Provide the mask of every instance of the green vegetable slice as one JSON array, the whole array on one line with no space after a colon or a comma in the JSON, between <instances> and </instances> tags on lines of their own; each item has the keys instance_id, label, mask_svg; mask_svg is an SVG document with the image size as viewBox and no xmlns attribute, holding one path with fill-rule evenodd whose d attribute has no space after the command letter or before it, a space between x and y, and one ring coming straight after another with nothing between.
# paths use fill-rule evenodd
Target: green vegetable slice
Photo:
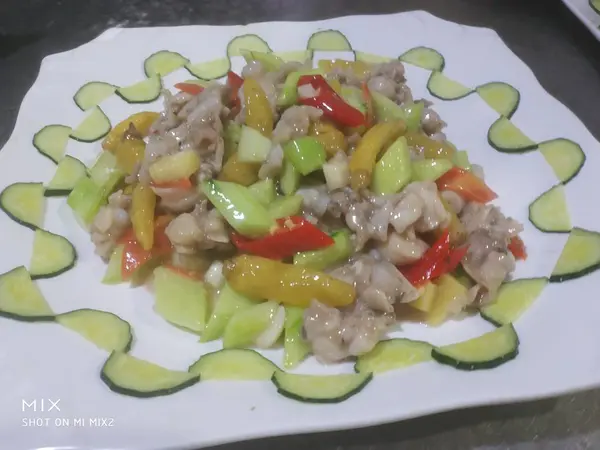
<instances>
[{"instance_id":1,"label":"green vegetable slice","mask_svg":"<svg viewBox=\"0 0 600 450\"><path fill-rule=\"evenodd\" d=\"M98 81L92 81L83 85L75 94L73 98L74 102L81 110L86 111L99 105L103 101L114 94L114 93L118 87L109 83Z\"/></svg>"},{"instance_id":2,"label":"green vegetable slice","mask_svg":"<svg viewBox=\"0 0 600 450\"><path fill-rule=\"evenodd\" d=\"M437 51L431 48L420 46L408 50L399 57L400 61L407 63L429 70L441 72L444 69L445 63L444 57Z\"/></svg>"},{"instance_id":3,"label":"green vegetable slice","mask_svg":"<svg viewBox=\"0 0 600 450\"><path fill-rule=\"evenodd\" d=\"M315 51L351 51L352 47L346 36L339 31L330 29L331 30L325 30L319 31L311 35L307 43L307 49Z\"/></svg>"},{"instance_id":4,"label":"green vegetable slice","mask_svg":"<svg viewBox=\"0 0 600 450\"><path fill-rule=\"evenodd\" d=\"M227 54L228 58L238 56L242 56L241 50L254 51L266 53L272 52L272 51L267 42L257 35L255 34L246 34L244 35L236 36L227 44Z\"/></svg>"},{"instance_id":5,"label":"green vegetable slice","mask_svg":"<svg viewBox=\"0 0 600 450\"><path fill-rule=\"evenodd\" d=\"M193 364L189 367L189 372L200 376L203 381L210 380L269 380L277 369L276 365L256 351L249 349L225 349L218 351L203 355Z\"/></svg>"},{"instance_id":6,"label":"green vegetable slice","mask_svg":"<svg viewBox=\"0 0 600 450\"><path fill-rule=\"evenodd\" d=\"M579 172L585 163L586 157L581 147L576 143L568 139L559 138L552 140L546 141L539 144L539 149L542 154L551 167L560 182L565 184L572 180Z\"/></svg>"},{"instance_id":7,"label":"green vegetable slice","mask_svg":"<svg viewBox=\"0 0 600 450\"><path fill-rule=\"evenodd\" d=\"M428 361L432 359L431 352L433 347L429 344L425 342L409 340L410 339L397 338L399 339L391 339L379 342L369 353L359 356L355 365L355 371L359 373L370 373L377 374L396 369L408 367L423 362Z\"/></svg>"},{"instance_id":8,"label":"green vegetable slice","mask_svg":"<svg viewBox=\"0 0 600 450\"><path fill-rule=\"evenodd\" d=\"M44 188L42 183L26 182L17 182L6 187L0 194L0 208L13 220L19 224L34 230L42 226L44 218L45 209Z\"/></svg>"},{"instance_id":9,"label":"green vegetable slice","mask_svg":"<svg viewBox=\"0 0 600 450\"><path fill-rule=\"evenodd\" d=\"M520 102L520 94L518 90L509 84L502 82L491 82L477 87L476 91L483 100L500 115L510 119L517 109Z\"/></svg>"},{"instance_id":10,"label":"green vegetable slice","mask_svg":"<svg viewBox=\"0 0 600 450\"><path fill-rule=\"evenodd\" d=\"M63 125L53 124L44 127L34 135L33 142L33 146L37 149L39 153L56 163L57 163L62 159L65 154L68 141L72 131L70 127Z\"/></svg>"},{"instance_id":11,"label":"green vegetable slice","mask_svg":"<svg viewBox=\"0 0 600 450\"><path fill-rule=\"evenodd\" d=\"M159 98L162 87L162 82L160 76L154 75L144 80L129 86L119 88L116 90L116 94L128 103L133 104L151 103Z\"/></svg>"},{"instance_id":12,"label":"green vegetable slice","mask_svg":"<svg viewBox=\"0 0 600 450\"><path fill-rule=\"evenodd\" d=\"M128 322L109 312L91 309L80 309L64 313L56 316L56 321L65 327L79 334L84 338L94 344L99 348L110 352L115 351L127 353L130 349L133 337L131 328Z\"/></svg>"},{"instance_id":13,"label":"green vegetable slice","mask_svg":"<svg viewBox=\"0 0 600 450\"><path fill-rule=\"evenodd\" d=\"M339 403L344 401L362 391L367 384L371 381L373 377L371 373L344 374L336 375L309 375L293 374L280 371L276 371L272 377L272 381L281 395L299 401L309 403Z\"/></svg>"},{"instance_id":14,"label":"green vegetable slice","mask_svg":"<svg viewBox=\"0 0 600 450\"><path fill-rule=\"evenodd\" d=\"M449 78L441 72L433 71L428 79L427 88L431 95L442 100L457 100L465 97L471 94L473 90Z\"/></svg>"},{"instance_id":15,"label":"green vegetable slice","mask_svg":"<svg viewBox=\"0 0 600 450\"><path fill-rule=\"evenodd\" d=\"M579 228L573 228L570 233L564 248L554 268L550 277L550 282L561 282L578 278L593 272L600 268L600 233Z\"/></svg>"},{"instance_id":16,"label":"green vegetable slice","mask_svg":"<svg viewBox=\"0 0 600 450\"><path fill-rule=\"evenodd\" d=\"M75 140L86 143L91 143L96 141L107 135L111 129L111 122L102 110L97 106L92 108L86 118L71 132L70 137Z\"/></svg>"},{"instance_id":17,"label":"green vegetable slice","mask_svg":"<svg viewBox=\"0 0 600 450\"><path fill-rule=\"evenodd\" d=\"M505 117L501 117L493 123L488 132L488 142L493 148L501 152L510 153L521 153L533 150L537 148L537 144L528 137L508 119Z\"/></svg>"},{"instance_id":18,"label":"green vegetable slice","mask_svg":"<svg viewBox=\"0 0 600 450\"><path fill-rule=\"evenodd\" d=\"M54 176L45 188L45 196L49 197L56 196L66 196L71 192L79 180L87 176L87 167L80 161L72 156L66 155L58 164Z\"/></svg>"},{"instance_id":19,"label":"green vegetable slice","mask_svg":"<svg viewBox=\"0 0 600 450\"><path fill-rule=\"evenodd\" d=\"M529 207L529 219L534 226L541 231L546 232L567 233L571 230L572 226L567 204L564 186L559 184L554 186L542 194L531 203Z\"/></svg>"},{"instance_id":20,"label":"green vegetable slice","mask_svg":"<svg viewBox=\"0 0 600 450\"><path fill-rule=\"evenodd\" d=\"M231 67L229 58L221 58L216 60L192 64L188 64L185 66L189 73L194 76L203 80L207 80L207 81L220 78L226 75Z\"/></svg>"},{"instance_id":21,"label":"green vegetable slice","mask_svg":"<svg viewBox=\"0 0 600 450\"><path fill-rule=\"evenodd\" d=\"M188 372L170 370L150 362L142 360L125 353L113 351L105 363L101 371L101 379L112 391L129 396L143 398L148 398L173 394L193 385L199 381L199 376Z\"/></svg>"},{"instance_id":22,"label":"green vegetable slice","mask_svg":"<svg viewBox=\"0 0 600 450\"><path fill-rule=\"evenodd\" d=\"M21 266L10 271L0 275L0 315L12 319L22 321L54 321L54 313L44 298L38 287L32 280L26 268Z\"/></svg>"},{"instance_id":23,"label":"green vegetable slice","mask_svg":"<svg viewBox=\"0 0 600 450\"><path fill-rule=\"evenodd\" d=\"M503 364L513 359L517 356L519 343L518 337L512 325L509 324L475 338L462 342L435 348L432 351L432 357L437 361L443 364L449 365L457 369L470 371L475 370L491 369Z\"/></svg>"},{"instance_id":24,"label":"green vegetable slice","mask_svg":"<svg viewBox=\"0 0 600 450\"><path fill-rule=\"evenodd\" d=\"M51 278L55 277L73 268L77 259L77 254L75 249L71 243L64 237L38 228L35 232L34 240L29 272L32 279Z\"/></svg>"},{"instance_id":25,"label":"green vegetable slice","mask_svg":"<svg viewBox=\"0 0 600 450\"><path fill-rule=\"evenodd\" d=\"M162 77L186 65L190 61L179 53L166 50L161 50L149 56L144 62L144 71L147 77L151 77L155 75Z\"/></svg>"},{"instance_id":26,"label":"green vegetable slice","mask_svg":"<svg viewBox=\"0 0 600 450\"><path fill-rule=\"evenodd\" d=\"M540 295L548 283L548 278L531 278L529 279L520 279L507 282L502 285L494 302L481 308L480 312L482 317L493 324L500 327L515 322L533 303Z\"/></svg>"}]
</instances>

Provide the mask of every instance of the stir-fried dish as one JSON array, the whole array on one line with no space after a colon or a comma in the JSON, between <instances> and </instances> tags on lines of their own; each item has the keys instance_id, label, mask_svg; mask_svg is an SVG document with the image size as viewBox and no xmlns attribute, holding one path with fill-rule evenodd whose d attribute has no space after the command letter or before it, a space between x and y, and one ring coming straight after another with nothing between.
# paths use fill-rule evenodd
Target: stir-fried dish
<instances>
[{"instance_id":1,"label":"stir-fried dish","mask_svg":"<svg viewBox=\"0 0 600 450\"><path fill-rule=\"evenodd\" d=\"M284 308L302 308L301 335L321 362L334 362L369 352L397 322L415 315L432 326L493 301L499 288L515 269L515 261L527 257L519 234L524 227L489 203L498 196L484 182L482 169L475 165L444 136L445 124L427 101L413 98L400 60L375 65L357 61L320 61L315 70L310 63L284 62L272 55L254 55L239 75L230 72L225 83L180 83L176 94L164 90L164 111L137 113L114 127L103 143L106 165L103 190L111 195L104 206L99 195L97 209L89 218L91 238L99 255L107 261L117 259L123 279L143 283L158 265L202 281L214 298L225 288L244 297L277 305L267 311L278 332L263 330L255 346L274 346L281 330ZM97 200L86 198L87 205Z\"/></svg>"}]
</instances>

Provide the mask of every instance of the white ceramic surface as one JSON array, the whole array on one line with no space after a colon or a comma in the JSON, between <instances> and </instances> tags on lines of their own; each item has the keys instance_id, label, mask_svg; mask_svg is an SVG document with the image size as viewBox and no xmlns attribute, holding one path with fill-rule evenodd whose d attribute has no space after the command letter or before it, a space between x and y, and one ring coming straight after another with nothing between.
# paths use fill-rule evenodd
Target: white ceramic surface
<instances>
[{"instance_id":1,"label":"white ceramic surface","mask_svg":"<svg viewBox=\"0 0 600 450\"><path fill-rule=\"evenodd\" d=\"M264 436L367 426L463 407L531 399L600 386L599 326L600 303L593 292L600 279L599 272L578 280L549 286L530 310L515 324L521 341L519 358L494 370L467 373L431 362L379 376L360 394L339 405L306 405L280 397L270 382L205 382L168 397L141 400L114 394L99 380L99 370L107 355L73 333L54 324L29 324L0 319L0 444L9 443L12 450L62 446L141 449L207 445ZM13 134L0 154L0 189L16 181L48 181L55 165L38 155L31 145L32 135L43 126L55 122L75 126L85 115L73 104L72 95L85 82L97 79L125 86L143 78L142 60L161 48L177 51L196 62L223 56L227 42L236 35L253 32L267 40L275 51L303 49L311 32L329 27L344 32L355 49L393 57L421 44L439 50L446 58L445 74L471 87L491 81L506 81L521 91L521 103L512 121L537 142L562 136L580 143L588 158L580 175L566 186L573 224L590 229L600 228L600 212L591 204L600 188L597 172L600 162L599 144L571 112L541 88L533 73L506 47L494 31L449 23L421 11L396 15L348 17L314 23L272 23L225 27L196 26L167 28L112 29L77 49L45 58L37 80L24 99ZM94 254L87 235L74 226L62 199L49 199L45 228L69 237L81 255L75 269L55 279L38 282L52 308L58 313L84 307L113 311L132 324L136 338L132 353L170 368L184 370L202 353L217 348L219 343L200 345L195 338L166 324L152 312L152 298L145 290L100 285L104 264ZM452 102L435 101L435 108L448 123L447 134L459 147L469 150L472 161L484 166L489 184L501 196L498 202L506 213L523 222L530 259L518 266L516 277L549 275L567 237L540 233L527 220L528 203L557 182L553 172L538 151L519 156L498 153L487 144L486 132L498 115L476 95ZM0 273L29 261L33 233L1 214ZM477 316L467 320L450 322L435 330L415 325L403 327L402 335L441 344L471 338L493 328ZM160 102L134 107L113 96L101 105L114 124L136 110L161 108ZM430 98L426 90L427 71L407 65L407 77L416 97ZM60 398L60 411L23 411L22 401ZM99 145L70 142L67 151L88 163L99 151ZM309 360L297 371L318 373L350 371L349 365L324 368ZM165 87L190 77L183 69L165 77ZM280 352L266 352L279 363ZM83 419L85 426L74 426L74 419Z\"/></svg>"},{"instance_id":2,"label":"white ceramic surface","mask_svg":"<svg viewBox=\"0 0 600 450\"><path fill-rule=\"evenodd\" d=\"M573 13L590 31L599 41L600 39L600 16L589 4L589 0L562 0L563 2Z\"/></svg>"}]
</instances>

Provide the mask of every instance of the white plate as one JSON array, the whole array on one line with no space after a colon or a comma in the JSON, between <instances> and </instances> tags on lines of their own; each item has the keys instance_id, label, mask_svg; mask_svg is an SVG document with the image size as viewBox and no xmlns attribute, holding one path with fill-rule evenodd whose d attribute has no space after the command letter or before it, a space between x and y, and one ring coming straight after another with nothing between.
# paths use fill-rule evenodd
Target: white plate
<instances>
[{"instance_id":1,"label":"white plate","mask_svg":"<svg viewBox=\"0 0 600 450\"><path fill-rule=\"evenodd\" d=\"M588 0L562 0L563 2L573 13L591 32L599 41L600 39L600 16L590 5Z\"/></svg>"},{"instance_id":2,"label":"white plate","mask_svg":"<svg viewBox=\"0 0 600 450\"><path fill-rule=\"evenodd\" d=\"M0 442L10 442L13 450L42 447L77 446L148 449L191 445L200 446L264 436L358 427L399 420L467 406L502 403L556 395L600 385L599 327L600 307L594 288L600 281L600 271L578 280L549 286L531 309L515 324L522 344L517 359L494 370L465 373L432 362L377 377L362 393L341 404L320 406L299 403L279 396L270 382L202 383L171 396L142 401L112 393L99 379L99 370L107 355L72 333L54 324L27 324L3 319L0 323ZM45 58L38 78L24 99L13 134L0 154L0 188L17 181L46 181L53 175L54 165L38 155L31 145L32 134L48 123L77 124L85 115L73 104L72 95L85 81L101 80L124 86L143 78L142 60L161 48L177 51L196 62L223 56L227 42L236 35L256 32L276 50L301 50L314 30L331 28L341 30L358 50L394 57L420 44L437 49L446 57L446 75L471 87L495 80L510 83L521 92L521 103L512 120L536 142L564 136L580 144L589 158L580 175L566 186L573 224L590 229L600 228L595 199L600 189L600 146L577 118L540 86L532 72L506 47L494 31L449 23L422 12L393 15L348 17L312 23L271 23L224 27L197 26L166 28L112 29L77 49ZM58 213L64 200L50 199L45 226L72 239L80 255L76 268L57 278L38 283L56 313L84 307L110 310L132 323L136 336L133 354L174 369L185 369L204 351L215 349L217 344L202 346L193 337L164 323L152 311L152 297L144 290L100 285L104 266L94 254L89 238ZM486 142L486 132L498 115L475 94L454 102L435 101L435 108L448 123L448 137L460 147L470 150L471 159L485 167L489 184L499 193L502 209L525 224L524 238L531 258L518 266L517 277L549 275L567 237L540 233L527 220L528 203L557 182L555 176L538 151L516 156L496 152ZM0 214L0 226L4 238L0 247L0 273L28 262L33 233ZM404 335L438 344L460 341L493 329L488 323L477 317L431 329L414 325L404 327ZM133 108L114 96L101 105L114 123L136 110L161 108L160 102ZM432 98L425 89L428 71L407 65L407 77L416 97ZM70 142L68 152L87 160L99 151L99 145ZM325 369L309 361L299 369L308 373L350 371L349 365ZM60 410L40 411L40 399L60 400ZM183 69L166 77L166 87L190 77ZM38 401L38 412L22 404ZM82 419L85 426L75 426L75 419ZM278 363L281 354L270 352Z\"/></svg>"}]
</instances>

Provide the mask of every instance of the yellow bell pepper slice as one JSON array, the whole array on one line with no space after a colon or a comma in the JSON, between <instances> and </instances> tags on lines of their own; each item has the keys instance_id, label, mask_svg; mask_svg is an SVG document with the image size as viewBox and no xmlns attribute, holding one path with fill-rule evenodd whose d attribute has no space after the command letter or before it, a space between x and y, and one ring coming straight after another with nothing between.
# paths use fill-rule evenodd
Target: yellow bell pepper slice
<instances>
[{"instance_id":1,"label":"yellow bell pepper slice","mask_svg":"<svg viewBox=\"0 0 600 450\"><path fill-rule=\"evenodd\" d=\"M368 130L360 140L354 152L350 158L349 164L351 179L351 185L354 190L358 190L369 186L371 181L372 173L378 156L391 142L395 140L406 131L406 126L404 122L399 121L394 122L378 123Z\"/></svg>"},{"instance_id":2,"label":"yellow bell pepper slice","mask_svg":"<svg viewBox=\"0 0 600 450\"><path fill-rule=\"evenodd\" d=\"M356 294L353 286L319 271L298 265L286 264L278 261L256 256L241 255L225 264L224 275L231 287L240 294L253 298L267 298L290 306L308 307L313 299L317 300L324 304L334 307L346 306L354 302Z\"/></svg>"},{"instance_id":3,"label":"yellow bell pepper slice","mask_svg":"<svg viewBox=\"0 0 600 450\"><path fill-rule=\"evenodd\" d=\"M255 129L260 132L266 137L270 138L272 134L274 124L274 120L270 104L266 95L259 82L253 78L247 78L244 82L242 87L246 111L245 124L250 127Z\"/></svg>"},{"instance_id":4,"label":"yellow bell pepper slice","mask_svg":"<svg viewBox=\"0 0 600 450\"><path fill-rule=\"evenodd\" d=\"M154 219L156 203L156 196L153 190L148 186L138 184L133 188L131 210L131 220L133 229L137 240L144 250L152 250L154 243Z\"/></svg>"},{"instance_id":5,"label":"yellow bell pepper slice","mask_svg":"<svg viewBox=\"0 0 600 450\"><path fill-rule=\"evenodd\" d=\"M423 154L424 158L431 159L446 159L451 160L456 152L455 148L445 141L438 141L431 138L421 132L407 132L405 135L409 146L414 148Z\"/></svg>"},{"instance_id":6,"label":"yellow bell pepper slice","mask_svg":"<svg viewBox=\"0 0 600 450\"><path fill-rule=\"evenodd\" d=\"M244 186L248 186L258 181L258 172L260 168L260 163L241 162L238 158L238 154L234 153L227 161L224 165L218 177L219 180L233 182Z\"/></svg>"},{"instance_id":7,"label":"yellow bell pepper slice","mask_svg":"<svg viewBox=\"0 0 600 450\"><path fill-rule=\"evenodd\" d=\"M113 152L115 154L117 161L117 165L128 174L131 174L139 163L143 160L145 152L145 143L142 139L138 139L133 137L129 137L118 142L116 147Z\"/></svg>"},{"instance_id":8,"label":"yellow bell pepper slice","mask_svg":"<svg viewBox=\"0 0 600 450\"><path fill-rule=\"evenodd\" d=\"M451 314L457 312L458 307L457 302L462 302L467 293L467 289L463 284L458 281L451 275L442 275L436 282L437 287L435 297L433 301L433 305L426 315L426 323L433 326L441 325Z\"/></svg>"},{"instance_id":9,"label":"yellow bell pepper slice","mask_svg":"<svg viewBox=\"0 0 600 450\"><path fill-rule=\"evenodd\" d=\"M309 131L309 135L315 138L324 148L328 158L330 158L340 151L347 152L347 143L343 132L338 129L332 124L325 121L320 120L311 124Z\"/></svg>"},{"instance_id":10,"label":"yellow bell pepper slice","mask_svg":"<svg viewBox=\"0 0 600 450\"><path fill-rule=\"evenodd\" d=\"M359 79L364 79L370 72L370 66L363 61L351 61L339 59L333 60L320 60L318 63L318 67L327 73L331 72L335 69L348 69L352 71Z\"/></svg>"},{"instance_id":11,"label":"yellow bell pepper slice","mask_svg":"<svg viewBox=\"0 0 600 450\"><path fill-rule=\"evenodd\" d=\"M109 151L113 152L121 141L130 124L133 124L137 131L144 137L148 135L150 127L156 120L160 114L156 112L150 112L147 111L134 114L119 123L111 130L102 143L102 148Z\"/></svg>"}]
</instances>

